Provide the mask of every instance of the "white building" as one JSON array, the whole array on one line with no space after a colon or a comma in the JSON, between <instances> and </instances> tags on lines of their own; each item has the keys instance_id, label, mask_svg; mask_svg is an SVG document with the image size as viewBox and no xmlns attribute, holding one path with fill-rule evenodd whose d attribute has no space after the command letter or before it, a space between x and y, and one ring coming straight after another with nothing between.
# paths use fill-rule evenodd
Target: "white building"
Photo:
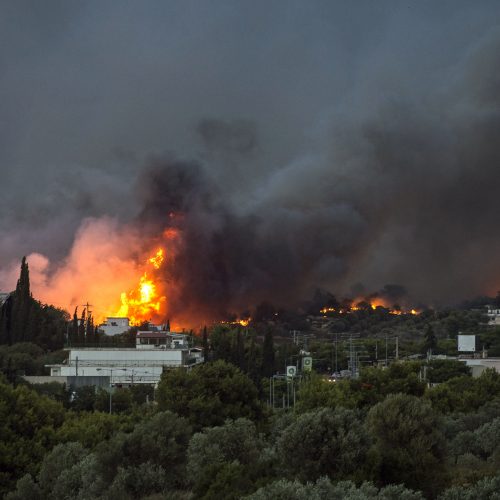
<instances>
[{"instance_id":1,"label":"white building","mask_svg":"<svg viewBox=\"0 0 500 500\"><path fill-rule=\"evenodd\" d=\"M185 335L162 332L139 332L143 335L137 335L137 341L136 348L69 348L69 357L66 364L48 365L52 377L85 377L110 376L110 385L157 384L163 372L168 369L192 366L203 361L199 348L190 350L187 346L187 339Z\"/></svg>"},{"instance_id":2,"label":"white building","mask_svg":"<svg viewBox=\"0 0 500 500\"><path fill-rule=\"evenodd\" d=\"M477 377L481 375L486 369L491 368L500 373L500 358L473 358L465 359L463 358L459 360L465 362L467 366L471 368L472 376Z\"/></svg>"},{"instance_id":3,"label":"white building","mask_svg":"<svg viewBox=\"0 0 500 500\"><path fill-rule=\"evenodd\" d=\"M189 343L186 335L167 331L138 331L136 338L136 349L143 349L156 348L165 349L189 349Z\"/></svg>"},{"instance_id":4,"label":"white building","mask_svg":"<svg viewBox=\"0 0 500 500\"><path fill-rule=\"evenodd\" d=\"M104 323L98 326L98 330L107 335L112 336L124 333L129 330L130 326L129 322L129 318L123 317L107 317Z\"/></svg>"},{"instance_id":5,"label":"white building","mask_svg":"<svg viewBox=\"0 0 500 500\"><path fill-rule=\"evenodd\" d=\"M500 309L497 308L491 305L487 305L489 306L486 306L488 319L488 324L491 325L500 325Z\"/></svg>"}]
</instances>

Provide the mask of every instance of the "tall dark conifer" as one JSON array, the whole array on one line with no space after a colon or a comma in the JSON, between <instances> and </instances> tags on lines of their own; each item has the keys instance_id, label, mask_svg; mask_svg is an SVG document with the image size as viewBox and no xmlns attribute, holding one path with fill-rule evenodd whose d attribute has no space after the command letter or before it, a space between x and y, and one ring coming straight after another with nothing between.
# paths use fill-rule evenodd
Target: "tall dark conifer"
<instances>
[{"instance_id":1,"label":"tall dark conifer","mask_svg":"<svg viewBox=\"0 0 500 500\"><path fill-rule=\"evenodd\" d=\"M85 335L86 343L90 344L94 343L94 324L93 317L91 313L90 312L87 316L86 322Z\"/></svg>"},{"instance_id":2,"label":"tall dark conifer","mask_svg":"<svg viewBox=\"0 0 500 500\"><path fill-rule=\"evenodd\" d=\"M436 349L437 345L437 339L434 333L434 331L432 325L428 324L424 333L424 354L431 353Z\"/></svg>"},{"instance_id":3,"label":"tall dark conifer","mask_svg":"<svg viewBox=\"0 0 500 500\"><path fill-rule=\"evenodd\" d=\"M80 345L84 345L85 343L86 321L86 308L84 308L82 312L82 313L78 327L78 344Z\"/></svg>"},{"instance_id":4,"label":"tall dark conifer","mask_svg":"<svg viewBox=\"0 0 500 500\"><path fill-rule=\"evenodd\" d=\"M79 327L78 318L78 306L76 306L74 312L73 317L71 323L69 327L69 343L70 345L74 345L78 343L78 325Z\"/></svg>"},{"instance_id":5,"label":"tall dark conifer","mask_svg":"<svg viewBox=\"0 0 500 500\"><path fill-rule=\"evenodd\" d=\"M12 333L11 338L11 343L28 341L33 340L30 334L34 332L28 332L27 329L30 324L30 316L33 300L30 292L29 271L28 264L25 257L22 258L20 276L14 293L13 302L11 324L11 329Z\"/></svg>"},{"instance_id":6,"label":"tall dark conifer","mask_svg":"<svg viewBox=\"0 0 500 500\"><path fill-rule=\"evenodd\" d=\"M240 328L238 328L236 339L235 363L241 370L245 370L245 351L243 335Z\"/></svg>"},{"instance_id":7,"label":"tall dark conifer","mask_svg":"<svg viewBox=\"0 0 500 500\"><path fill-rule=\"evenodd\" d=\"M206 326L204 326L203 331L202 337L202 341L203 357L205 362L208 362L209 352L208 335Z\"/></svg>"},{"instance_id":8,"label":"tall dark conifer","mask_svg":"<svg viewBox=\"0 0 500 500\"><path fill-rule=\"evenodd\" d=\"M273 337L271 329L268 329L265 334L263 346L262 363L262 375L265 377L269 377L274 374L275 366L275 357L274 344Z\"/></svg>"},{"instance_id":9,"label":"tall dark conifer","mask_svg":"<svg viewBox=\"0 0 500 500\"><path fill-rule=\"evenodd\" d=\"M246 372L250 377L256 383L260 381L261 366L261 360L259 355L254 332L250 336L250 340L246 354Z\"/></svg>"},{"instance_id":10,"label":"tall dark conifer","mask_svg":"<svg viewBox=\"0 0 500 500\"><path fill-rule=\"evenodd\" d=\"M10 294L0 308L0 344L12 344L12 320L13 298L13 294Z\"/></svg>"}]
</instances>

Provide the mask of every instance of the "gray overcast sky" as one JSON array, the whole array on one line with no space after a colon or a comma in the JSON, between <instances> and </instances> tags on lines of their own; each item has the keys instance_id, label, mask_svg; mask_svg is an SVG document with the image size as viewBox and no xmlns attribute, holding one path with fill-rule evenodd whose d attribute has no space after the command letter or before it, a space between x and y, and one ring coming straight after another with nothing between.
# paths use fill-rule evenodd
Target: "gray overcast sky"
<instances>
[{"instance_id":1,"label":"gray overcast sky","mask_svg":"<svg viewBox=\"0 0 500 500\"><path fill-rule=\"evenodd\" d=\"M498 54L500 7L499 1L140 1L5 1L0 1L0 267L35 250L56 261L65 255L81 220L89 216L116 215L124 221L133 219L142 208L135 194L137 177L152 156L164 155L199 161L211 182L226 194L226 210L239 216L256 215L266 220L257 230L261 241L258 252L271 252L264 241L280 236L297 250L292 259L317 261L315 269L297 267L299 290L318 284L326 286L363 281L374 287L400 281L421 296L429 278L446 269L446 275L437 278L435 298L453 298L490 289L492 275L500 277L500 265L482 255L500 248L500 239L488 233L488 223L495 223L500 205L485 176L478 180L471 169L486 170L492 181L499 181L496 152L481 144L482 136L498 142ZM252 146L243 152L237 141L248 136ZM303 237L316 249L304 248ZM434 249L437 235L444 240ZM467 234L472 224L478 231Z\"/></svg>"}]
</instances>

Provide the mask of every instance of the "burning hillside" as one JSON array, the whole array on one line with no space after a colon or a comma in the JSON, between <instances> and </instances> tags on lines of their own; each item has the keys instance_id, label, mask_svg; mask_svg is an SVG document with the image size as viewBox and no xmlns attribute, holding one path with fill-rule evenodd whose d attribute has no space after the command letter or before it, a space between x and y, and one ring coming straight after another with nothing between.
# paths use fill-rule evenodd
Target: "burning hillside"
<instances>
[{"instance_id":1,"label":"burning hillside","mask_svg":"<svg viewBox=\"0 0 500 500\"><path fill-rule=\"evenodd\" d=\"M90 301L96 322L108 316L128 316L134 325L145 321L162 322L169 318L173 328L197 328L214 321L224 321L245 326L251 321L250 314L230 315L235 312L246 311L265 300L292 309L309 296L314 288L342 273L333 260L328 267L320 255L333 240L324 234L325 240L304 243L302 227L310 223L306 220L293 230L283 218L284 233L275 233L266 218L237 215L232 212L199 165L179 162L155 164L141 174L138 191L142 208L134 220L124 223L108 217L86 219L79 229L67 257L55 264L39 254L28 255L34 295L42 301L62 307L71 313L76 307ZM348 246L333 244L328 252L352 258ZM332 305L333 309L325 312L356 310L358 300L347 308L342 305ZM388 307L389 303L373 296L369 298L372 307ZM14 263L10 287L14 287L18 264ZM394 314L404 313L391 306Z\"/></svg>"},{"instance_id":2,"label":"burning hillside","mask_svg":"<svg viewBox=\"0 0 500 500\"><path fill-rule=\"evenodd\" d=\"M159 288L153 271L160 269L164 261L164 250L160 247L155 255L149 258L146 263L151 269L143 273L136 288L128 292L121 292L121 308L114 314L108 316L129 317L131 324L139 324L144 321L149 320L154 316L165 315L166 297L159 292Z\"/></svg>"},{"instance_id":3,"label":"burning hillside","mask_svg":"<svg viewBox=\"0 0 500 500\"><path fill-rule=\"evenodd\" d=\"M380 308L387 311L392 315L403 315L407 314L416 315L419 313L417 309L412 308L410 309L406 309L396 304L391 306L388 302L380 298L368 299L362 298L353 300L352 302L348 301L344 305L323 307L320 311L321 315L338 314L348 314L355 311L370 310L376 310Z\"/></svg>"}]
</instances>

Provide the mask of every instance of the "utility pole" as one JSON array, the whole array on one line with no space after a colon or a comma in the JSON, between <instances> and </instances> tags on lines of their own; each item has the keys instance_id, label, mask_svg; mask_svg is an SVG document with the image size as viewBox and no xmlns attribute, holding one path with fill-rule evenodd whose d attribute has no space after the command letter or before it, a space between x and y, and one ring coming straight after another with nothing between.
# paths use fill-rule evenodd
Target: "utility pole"
<instances>
[{"instance_id":1,"label":"utility pole","mask_svg":"<svg viewBox=\"0 0 500 500\"><path fill-rule=\"evenodd\" d=\"M386 331L385 338L385 367L389 366L388 365L388 335Z\"/></svg>"},{"instance_id":2,"label":"utility pole","mask_svg":"<svg viewBox=\"0 0 500 500\"><path fill-rule=\"evenodd\" d=\"M395 359L398 360L399 358L399 338L400 337L396 336L396 346Z\"/></svg>"},{"instance_id":3,"label":"utility pole","mask_svg":"<svg viewBox=\"0 0 500 500\"><path fill-rule=\"evenodd\" d=\"M89 308L93 307L93 305L88 303L88 300L86 304L82 304L81 307L85 307L87 311L87 316L89 316L92 312L93 311Z\"/></svg>"},{"instance_id":4,"label":"utility pole","mask_svg":"<svg viewBox=\"0 0 500 500\"><path fill-rule=\"evenodd\" d=\"M335 332L335 373L338 373L338 334L339 333Z\"/></svg>"},{"instance_id":5,"label":"utility pole","mask_svg":"<svg viewBox=\"0 0 500 500\"><path fill-rule=\"evenodd\" d=\"M354 343L353 342L353 336L354 335L350 334L349 339L349 361L351 373L352 378L356 378L358 375L358 370L357 355Z\"/></svg>"},{"instance_id":6,"label":"utility pole","mask_svg":"<svg viewBox=\"0 0 500 500\"><path fill-rule=\"evenodd\" d=\"M269 406L273 405L272 404L272 377L270 377L269 380Z\"/></svg>"}]
</instances>

